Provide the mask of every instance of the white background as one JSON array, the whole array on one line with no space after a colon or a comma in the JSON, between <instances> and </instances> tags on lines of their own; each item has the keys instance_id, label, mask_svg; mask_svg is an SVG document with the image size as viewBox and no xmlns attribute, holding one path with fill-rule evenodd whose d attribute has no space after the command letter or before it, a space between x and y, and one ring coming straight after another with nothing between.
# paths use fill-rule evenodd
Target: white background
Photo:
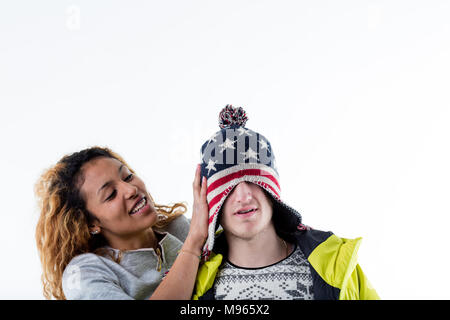
<instances>
[{"instance_id":1,"label":"white background","mask_svg":"<svg viewBox=\"0 0 450 320\"><path fill-rule=\"evenodd\" d=\"M38 213L33 187L40 174L64 155L94 145L108 146L120 154L144 180L149 190L160 204L186 201L192 209L192 182L201 144L218 130L218 112L227 104L244 107L249 117L247 127L266 136L274 148L281 179L282 199L302 213L304 223L321 230L330 230L343 238L364 237L358 261L383 299L449 299L450 267L447 235L450 210L450 125L450 1L214 1L61 1L1 1L0 8L0 107L1 230L0 299L42 299L41 272L34 236Z\"/></svg>"}]
</instances>

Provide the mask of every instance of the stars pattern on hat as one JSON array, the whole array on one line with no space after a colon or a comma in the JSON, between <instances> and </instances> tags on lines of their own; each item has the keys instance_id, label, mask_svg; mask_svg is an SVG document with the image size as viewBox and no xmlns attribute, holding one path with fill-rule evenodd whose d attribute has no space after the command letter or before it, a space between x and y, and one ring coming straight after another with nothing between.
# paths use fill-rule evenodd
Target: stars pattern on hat
<instances>
[{"instance_id":1,"label":"stars pattern on hat","mask_svg":"<svg viewBox=\"0 0 450 320\"><path fill-rule=\"evenodd\" d=\"M208 144L212 142L215 143L217 141L216 138L219 134L221 132L216 132L214 135L209 138L208 143Z\"/></svg>"},{"instance_id":2,"label":"stars pattern on hat","mask_svg":"<svg viewBox=\"0 0 450 320\"><path fill-rule=\"evenodd\" d=\"M258 156L257 152L256 152L249 147L247 151L245 152L241 152L242 155L244 155L244 160L248 159L253 158L257 160L258 160Z\"/></svg>"},{"instance_id":3,"label":"stars pattern on hat","mask_svg":"<svg viewBox=\"0 0 450 320\"><path fill-rule=\"evenodd\" d=\"M223 142L225 143L220 144L219 147L223 148L220 151L222 154L225 149L234 149L236 148L232 145L237 142L235 141L231 141L230 139L226 138L227 139Z\"/></svg>"},{"instance_id":4,"label":"stars pattern on hat","mask_svg":"<svg viewBox=\"0 0 450 320\"><path fill-rule=\"evenodd\" d=\"M252 135L249 131L249 130L242 127L240 127L236 130L239 132L239 136L243 135L244 134L249 135L247 136L252 136Z\"/></svg>"},{"instance_id":5,"label":"stars pattern on hat","mask_svg":"<svg viewBox=\"0 0 450 320\"><path fill-rule=\"evenodd\" d=\"M266 141L262 139L259 139L260 148L261 149L259 150L268 149L268 145Z\"/></svg>"},{"instance_id":6,"label":"stars pattern on hat","mask_svg":"<svg viewBox=\"0 0 450 320\"><path fill-rule=\"evenodd\" d=\"M248 129L241 127L239 128L226 129L232 131L228 133L223 130L217 132L208 139L204 144L201 150L201 158L200 163L203 163L204 172L208 177L224 169L237 164L234 159L240 162L249 163L264 161L266 165L272 166L276 171L277 169L269 141L263 136ZM225 151L230 153L225 160ZM230 157L234 152L234 157ZM254 141L256 139L256 145Z\"/></svg>"},{"instance_id":7,"label":"stars pattern on hat","mask_svg":"<svg viewBox=\"0 0 450 320\"><path fill-rule=\"evenodd\" d=\"M204 168L208 169L208 175L209 175L211 170L217 171L216 167L215 169L215 165L217 161L218 160L214 160L210 159L208 161L208 165Z\"/></svg>"}]
</instances>

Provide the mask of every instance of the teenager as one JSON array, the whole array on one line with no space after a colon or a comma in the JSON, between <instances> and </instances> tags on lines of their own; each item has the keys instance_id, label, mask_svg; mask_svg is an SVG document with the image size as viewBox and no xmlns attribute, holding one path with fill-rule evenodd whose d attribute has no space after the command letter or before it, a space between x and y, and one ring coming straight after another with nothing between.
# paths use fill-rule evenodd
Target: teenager
<instances>
[{"instance_id":1,"label":"teenager","mask_svg":"<svg viewBox=\"0 0 450 320\"><path fill-rule=\"evenodd\" d=\"M221 129L202 145L202 176L207 177L207 199L209 206L209 219L208 238L203 249L206 262L200 267L193 299L283 299L379 299L378 295L372 287L357 262L357 253L361 239L347 239L338 237L332 233L312 229L304 225L300 213L284 202L280 196L279 179L272 147L268 140L262 135L245 127L247 117L244 110L227 105L219 114L219 125Z\"/></svg>"}]
</instances>

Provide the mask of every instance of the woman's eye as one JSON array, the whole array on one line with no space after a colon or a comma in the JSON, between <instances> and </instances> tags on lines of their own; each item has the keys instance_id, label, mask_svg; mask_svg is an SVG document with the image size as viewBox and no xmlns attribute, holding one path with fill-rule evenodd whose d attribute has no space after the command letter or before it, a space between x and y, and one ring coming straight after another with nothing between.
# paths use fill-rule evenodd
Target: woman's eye
<instances>
[{"instance_id":1,"label":"woman's eye","mask_svg":"<svg viewBox=\"0 0 450 320\"><path fill-rule=\"evenodd\" d=\"M114 190L110 195L107 199L106 197L106 201L112 200L115 196L116 194L116 190Z\"/></svg>"},{"instance_id":2,"label":"woman's eye","mask_svg":"<svg viewBox=\"0 0 450 320\"><path fill-rule=\"evenodd\" d=\"M112 200L115 196L117 192L115 189L106 199L106 201ZM134 175L134 174L130 173L132 174L129 174L129 175L125 177L124 181L126 181L127 182L132 180Z\"/></svg>"}]
</instances>

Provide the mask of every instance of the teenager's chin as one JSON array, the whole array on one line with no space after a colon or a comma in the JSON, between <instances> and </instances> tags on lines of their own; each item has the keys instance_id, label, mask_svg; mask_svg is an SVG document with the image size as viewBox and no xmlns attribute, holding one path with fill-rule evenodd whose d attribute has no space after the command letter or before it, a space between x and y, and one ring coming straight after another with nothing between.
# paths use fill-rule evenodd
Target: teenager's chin
<instances>
[{"instance_id":1,"label":"teenager's chin","mask_svg":"<svg viewBox=\"0 0 450 320\"><path fill-rule=\"evenodd\" d=\"M241 225L240 225L233 228L231 233L235 235L237 237L244 240L249 240L257 238L263 236L268 232L269 228L265 225L264 225L257 223L253 224L249 223Z\"/></svg>"},{"instance_id":2,"label":"teenager's chin","mask_svg":"<svg viewBox=\"0 0 450 320\"><path fill-rule=\"evenodd\" d=\"M230 232L229 232L233 237L233 238L247 241L252 239L256 237L257 236L259 232L257 230L249 229L237 229Z\"/></svg>"}]
</instances>

